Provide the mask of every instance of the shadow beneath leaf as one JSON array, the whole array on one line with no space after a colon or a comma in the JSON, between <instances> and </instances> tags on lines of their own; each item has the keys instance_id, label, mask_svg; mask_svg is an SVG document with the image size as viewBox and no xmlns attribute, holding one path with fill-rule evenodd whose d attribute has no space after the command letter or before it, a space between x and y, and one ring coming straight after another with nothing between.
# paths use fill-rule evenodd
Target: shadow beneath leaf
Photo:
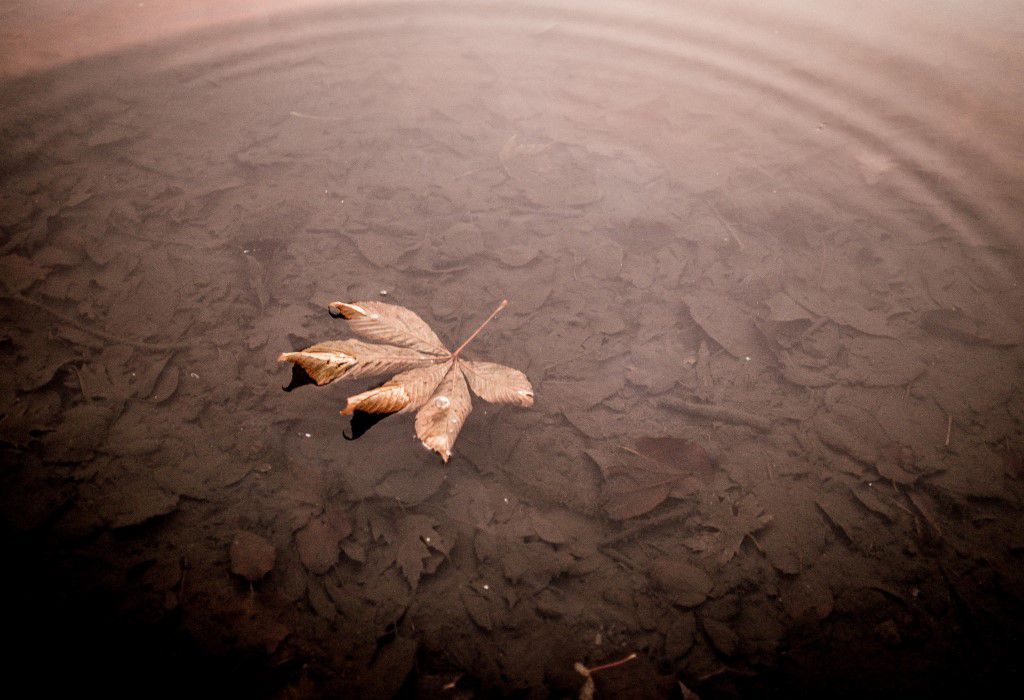
<instances>
[{"instance_id":1,"label":"shadow beneath leaf","mask_svg":"<svg viewBox=\"0 0 1024 700\"><path fill-rule=\"evenodd\" d=\"M356 410L351 417L351 435L343 433L343 437L347 440L354 440L358 439L383 419L394 414L390 413L381 413L373 414ZM292 364L292 376L289 385L282 387L283 391L290 392L297 388L316 383L314 379L298 364Z\"/></svg>"},{"instance_id":2,"label":"shadow beneath leaf","mask_svg":"<svg viewBox=\"0 0 1024 700\"><path fill-rule=\"evenodd\" d=\"M395 414L391 413L368 413L356 410L352 415L350 426L351 428L351 436L347 434L343 433L343 437L347 440L355 440L363 435L379 422L388 417Z\"/></svg>"},{"instance_id":3,"label":"shadow beneath leaf","mask_svg":"<svg viewBox=\"0 0 1024 700\"><path fill-rule=\"evenodd\" d=\"M301 367L297 364L293 364L291 382L286 386L281 388L286 392L289 392L299 387L311 384L315 384L315 380Z\"/></svg>"}]
</instances>

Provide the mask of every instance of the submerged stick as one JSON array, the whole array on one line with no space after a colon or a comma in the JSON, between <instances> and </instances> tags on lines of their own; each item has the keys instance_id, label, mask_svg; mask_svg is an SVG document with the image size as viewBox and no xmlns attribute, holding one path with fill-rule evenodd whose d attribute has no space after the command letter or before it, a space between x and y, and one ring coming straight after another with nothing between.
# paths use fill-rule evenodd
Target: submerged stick
<instances>
[{"instance_id":1,"label":"submerged stick","mask_svg":"<svg viewBox=\"0 0 1024 700\"><path fill-rule=\"evenodd\" d=\"M290 116L307 119L326 121L345 121L344 117L332 116L325 116L312 114L296 111L290 111Z\"/></svg>"},{"instance_id":2,"label":"submerged stick","mask_svg":"<svg viewBox=\"0 0 1024 700\"><path fill-rule=\"evenodd\" d=\"M579 662L574 664L574 669L586 679L578 695L579 700L593 700L595 693L595 686L593 678L593 674L597 672L617 667L629 662L637 658L636 652L630 654L622 659L591 668L587 668L583 663Z\"/></svg>"},{"instance_id":3,"label":"submerged stick","mask_svg":"<svg viewBox=\"0 0 1024 700\"><path fill-rule=\"evenodd\" d=\"M736 409L726 407L695 403L672 397L663 397L658 401L661 406L699 417L720 421L725 423L746 425L762 432L768 432L771 428L771 422L765 418Z\"/></svg>"},{"instance_id":4,"label":"submerged stick","mask_svg":"<svg viewBox=\"0 0 1024 700\"><path fill-rule=\"evenodd\" d=\"M45 311L70 326L95 337L112 343L132 346L142 350L160 352L175 350L183 350L189 347L189 343L153 343L121 337L104 331L87 326L47 305L20 294L13 294L6 297Z\"/></svg>"},{"instance_id":5,"label":"submerged stick","mask_svg":"<svg viewBox=\"0 0 1024 700\"><path fill-rule=\"evenodd\" d=\"M604 539L597 545L599 549L628 540L646 531L690 516L694 511L694 504L687 504L670 512L655 516L626 528L619 532Z\"/></svg>"},{"instance_id":6,"label":"submerged stick","mask_svg":"<svg viewBox=\"0 0 1024 700\"><path fill-rule=\"evenodd\" d=\"M637 658L637 654L634 652L619 660L594 667L588 668L586 669L589 675L590 674L609 669L622 665Z\"/></svg>"}]
</instances>

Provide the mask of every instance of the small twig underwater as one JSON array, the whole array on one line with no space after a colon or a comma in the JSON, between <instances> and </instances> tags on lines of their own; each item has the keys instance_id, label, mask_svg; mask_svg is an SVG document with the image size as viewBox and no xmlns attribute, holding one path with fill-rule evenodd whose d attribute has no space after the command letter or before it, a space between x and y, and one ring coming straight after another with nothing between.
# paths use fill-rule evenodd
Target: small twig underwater
<instances>
[{"instance_id":1,"label":"small twig underwater","mask_svg":"<svg viewBox=\"0 0 1024 700\"><path fill-rule=\"evenodd\" d=\"M694 507L691 503L662 515L655 516L626 528L619 532L602 540L597 546L601 549L628 540L644 532L687 517L693 514Z\"/></svg>"},{"instance_id":2,"label":"small twig underwater","mask_svg":"<svg viewBox=\"0 0 1024 700\"><path fill-rule=\"evenodd\" d=\"M672 397L662 397L659 402L661 406L700 417L732 424L739 424L746 425L762 432L768 432L771 428L771 422L764 418L739 410L726 407L695 403Z\"/></svg>"},{"instance_id":3,"label":"small twig underwater","mask_svg":"<svg viewBox=\"0 0 1024 700\"><path fill-rule=\"evenodd\" d=\"M88 326L40 302L20 294L12 294L7 297L44 311L74 328L102 340L117 344L128 345L143 350L161 352L173 350L183 350L189 347L189 343L153 343L122 337L97 329Z\"/></svg>"},{"instance_id":4,"label":"small twig underwater","mask_svg":"<svg viewBox=\"0 0 1024 700\"><path fill-rule=\"evenodd\" d=\"M578 695L579 700L592 700L595 692L595 685L592 677L594 673L620 666L637 658L637 654L634 652L619 660L591 668L588 668L578 661L573 668L586 679L584 684L581 688Z\"/></svg>"},{"instance_id":5,"label":"small twig underwater","mask_svg":"<svg viewBox=\"0 0 1024 700\"><path fill-rule=\"evenodd\" d=\"M324 116L316 115L295 111L291 111L289 114L294 117L308 119L326 121L344 121L345 118L333 116Z\"/></svg>"},{"instance_id":6,"label":"small twig underwater","mask_svg":"<svg viewBox=\"0 0 1024 700\"><path fill-rule=\"evenodd\" d=\"M634 652L619 660L587 669L589 675L603 670L605 670L616 667L624 664L637 658L637 654Z\"/></svg>"}]
</instances>

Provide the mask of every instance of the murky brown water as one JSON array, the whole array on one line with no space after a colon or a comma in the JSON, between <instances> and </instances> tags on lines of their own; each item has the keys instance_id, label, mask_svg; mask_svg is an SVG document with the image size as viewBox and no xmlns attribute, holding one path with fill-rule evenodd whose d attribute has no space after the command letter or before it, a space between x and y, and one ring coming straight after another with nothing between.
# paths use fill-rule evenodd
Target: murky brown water
<instances>
[{"instance_id":1,"label":"murky brown water","mask_svg":"<svg viewBox=\"0 0 1024 700\"><path fill-rule=\"evenodd\" d=\"M1024 293L1021 288L1022 149L1019 23L1011 4L878 7L665 3L372 3L277 17L89 60L6 83L0 97L3 363L0 382L5 605L20 664L58 682L161 694L209 683L230 693L263 696L574 696L583 682L573 662L594 666L636 652L638 660L595 674L597 697L679 697L678 680L705 697L967 690L976 695L1018 674L1022 625ZM476 404L447 466L416 444L408 417L390 417L350 442L343 398L375 382L281 392L290 375L277 353L348 334L326 311L331 300L381 299L410 307L456 344L504 297L512 303L474 344L479 356L525 370L538 393L528 411ZM231 572L230 546L243 531L263 537L276 551L272 570L252 587ZM671 440L693 440L711 456L710 468Z\"/></svg>"}]
</instances>

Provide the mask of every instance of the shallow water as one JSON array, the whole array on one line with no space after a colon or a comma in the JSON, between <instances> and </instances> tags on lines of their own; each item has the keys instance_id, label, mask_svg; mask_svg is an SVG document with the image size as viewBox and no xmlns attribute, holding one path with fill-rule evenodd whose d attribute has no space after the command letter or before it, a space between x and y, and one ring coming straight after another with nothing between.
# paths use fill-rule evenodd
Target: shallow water
<instances>
[{"instance_id":1,"label":"shallow water","mask_svg":"<svg viewBox=\"0 0 1024 700\"><path fill-rule=\"evenodd\" d=\"M141 676L177 687L207 682L260 695L573 695L584 680L572 669L639 653L637 661L596 674L598 697L671 697L680 679L707 699L757 693L972 690L1016 675L1022 612L1023 294L1021 289L1022 147L1019 26L1011 4L870 7L694 3L358 3L221 28L8 81L2 93L2 350L3 530L9 558L5 595L26 664L71 669L80 685L125 685ZM531 410L476 404L446 466L415 443L409 417L391 416L354 441L337 409L372 380L282 392L290 376L277 354L348 334L327 303L375 298L413 308L451 345L463 339L503 297L512 303L473 344L477 356L525 370L538 394ZM240 531L257 534L275 547L274 568L252 587L231 572L231 547ZM710 470L668 453L671 495L650 472L650 436L693 440L710 455Z\"/></svg>"}]
</instances>

